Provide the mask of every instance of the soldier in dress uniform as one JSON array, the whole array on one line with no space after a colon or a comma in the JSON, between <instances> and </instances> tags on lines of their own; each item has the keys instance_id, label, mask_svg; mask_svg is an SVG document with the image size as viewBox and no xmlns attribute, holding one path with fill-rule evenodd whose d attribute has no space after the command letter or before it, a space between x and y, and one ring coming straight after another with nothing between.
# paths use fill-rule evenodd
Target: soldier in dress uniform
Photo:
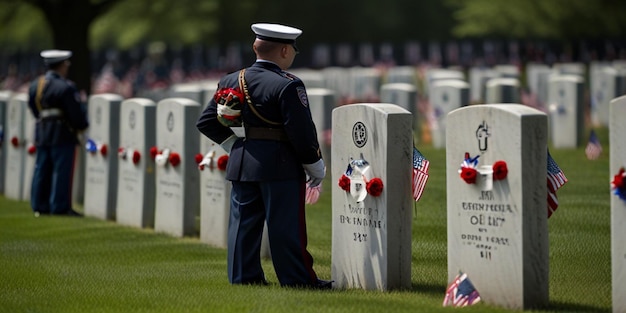
<instances>
[{"instance_id":1,"label":"soldier in dress uniform","mask_svg":"<svg viewBox=\"0 0 626 313\"><path fill-rule=\"evenodd\" d=\"M35 135L36 159L31 191L31 206L37 217L41 214L68 215L79 216L80 214L73 210L71 193L75 153L78 142L78 134L89 126L84 107L77 89L73 83L66 79L70 64L71 51L59 50L45 50L40 53L48 69L46 73L33 81L29 89L29 107L36 120Z\"/></svg>"},{"instance_id":2,"label":"soldier in dress uniform","mask_svg":"<svg viewBox=\"0 0 626 313\"><path fill-rule=\"evenodd\" d=\"M253 65L242 70L225 75L218 84L218 90L198 120L197 127L201 133L222 146L229 154L226 176L232 183L230 218L228 236L228 279L233 284L267 284L260 260L260 250L264 221L267 222L269 243L274 268L281 286L321 288L331 288L331 281L320 280L313 269L313 258L307 250L307 238L305 216L305 192L307 182L310 187L318 186L325 176L325 167L320 150L304 84L299 78L285 71L291 65L298 51L294 40L303 32L299 29L277 24L260 23L250 26L257 37L252 46L257 58ZM229 126L243 126L246 136L237 136Z\"/></svg>"}]
</instances>

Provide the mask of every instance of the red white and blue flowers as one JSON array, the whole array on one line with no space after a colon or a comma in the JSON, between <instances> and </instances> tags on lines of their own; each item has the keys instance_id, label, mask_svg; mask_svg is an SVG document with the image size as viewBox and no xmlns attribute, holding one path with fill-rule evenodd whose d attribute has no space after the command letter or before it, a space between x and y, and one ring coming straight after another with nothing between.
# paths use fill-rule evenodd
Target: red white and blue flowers
<instances>
[{"instance_id":1,"label":"red white and blue flowers","mask_svg":"<svg viewBox=\"0 0 626 313\"><path fill-rule=\"evenodd\" d=\"M338 186L343 190L347 192L358 202L363 201L368 194L374 197L378 197L383 193L384 185L380 178L376 177L369 179L370 166L361 154L361 159L356 160L352 159L348 165L345 172L338 181Z\"/></svg>"},{"instance_id":2,"label":"red white and blue flowers","mask_svg":"<svg viewBox=\"0 0 626 313\"><path fill-rule=\"evenodd\" d=\"M626 172L624 168L625 167L621 167L619 171L616 175L614 175L613 179L611 182L611 188L614 194L616 195L622 200L626 201Z\"/></svg>"}]
</instances>

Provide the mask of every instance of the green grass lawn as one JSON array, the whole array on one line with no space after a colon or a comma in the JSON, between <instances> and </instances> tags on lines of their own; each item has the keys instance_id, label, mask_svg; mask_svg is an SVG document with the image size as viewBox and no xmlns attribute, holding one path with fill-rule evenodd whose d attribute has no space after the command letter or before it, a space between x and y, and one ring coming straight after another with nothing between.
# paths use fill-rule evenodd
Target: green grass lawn
<instances>
[{"instance_id":1,"label":"green grass lawn","mask_svg":"<svg viewBox=\"0 0 626 313\"><path fill-rule=\"evenodd\" d=\"M138 229L92 218L52 217L33 217L28 203L12 201L0 196L0 312L360 312L499 312L511 312L482 303L462 309L442 307L447 280L445 151L417 145L421 152L431 161L430 176L424 195L417 205L413 226L412 257L412 286L410 290L386 292L355 290L314 291L280 288L270 262L263 262L271 286L230 286L226 274L226 251L208 246L195 238L178 238L156 233L150 229ZM585 158L584 148L549 151L570 180L558 192L560 207L548 221L550 248L550 303L548 307L534 312L611 312L610 213L608 134L605 128L598 133L605 151L599 160L590 161ZM320 201L307 209L309 248L315 259L315 269L322 278L330 279L331 257L331 186L337 183L327 178Z\"/></svg>"}]
</instances>

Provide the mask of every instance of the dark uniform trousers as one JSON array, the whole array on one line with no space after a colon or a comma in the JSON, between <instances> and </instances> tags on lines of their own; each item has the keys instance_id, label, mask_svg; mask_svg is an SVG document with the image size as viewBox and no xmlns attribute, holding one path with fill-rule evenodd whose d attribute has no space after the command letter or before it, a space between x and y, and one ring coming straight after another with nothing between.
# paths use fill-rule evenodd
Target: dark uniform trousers
<instances>
[{"instance_id":1,"label":"dark uniform trousers","mask_svg":"<svg viewBox=\"0 0 626 313\"><path fill-rule=\"evenodd\" d=\"M270 62L258 62L246 69L245 78L251 100L259 114L253 112L245 105L241 113L246 130L271 128L285 134L276 140L269 140L255 136L237 139L230 152L226 178L232 182L228 245L228 280L234 284L260 283L265 280L260 260L260 251L264 221L268 226L268 235L273 264L280 284L284 286L308 286L316 284L317 276L313 268L313 258L307 250L307 237L305 217L305 175L302 164L312 164L320 159L317 136L308 105L303 82ZM200 132L219 144L234 133L231 129L220 124L217 119L216 101L212 99L196 123ZM221 78L218 88L235 88L239 86L238 71ZM277 126L266 121L280 121Z\"/></svg>"},{"instance_id":2,"label":"dark uniform trousers","mask_svg":"<svg viewBox=\"0 0 626 313\"><path fill-rule=\"evenodd\" d=\"M41 146L37 148L35 167L32 183L31 192L31 205L34 211L42 213L62 214L68 211L72 208L72 202L71 194L76 145L72 144L61 144L53 146Z\"/></svg>"}]
</instances>

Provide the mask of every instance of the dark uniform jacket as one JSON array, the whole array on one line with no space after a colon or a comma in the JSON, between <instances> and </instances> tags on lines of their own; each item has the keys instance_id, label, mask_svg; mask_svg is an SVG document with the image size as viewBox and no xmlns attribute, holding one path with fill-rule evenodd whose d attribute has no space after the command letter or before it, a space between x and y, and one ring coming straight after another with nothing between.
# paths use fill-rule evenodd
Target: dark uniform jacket
<instances>
[{"instance_id":1,"label":"dark uniform jacket","mask_svg":"<svg viewBox=\"0 0 626 313\"><path fill-rule=\"evenodd\" d=\"M321 157L315 126L312 119L305 87L301 80L288 72L282 71L275 63L258 61L245 70L245 79L251 100L259 114L267 120L281 123L276 125L265 122L251 111L247 104L243 105L242 116L244 127L276 128L283 129L289 140L238 139L231 149L228 162L226 179L233 181L257 181L291 179L305 176L302 164L311 164L317 162ZM215 142L220 144L234 133L230 128L222 125L217 119L217 106L215 100L211 99L207 107L201 115L197 123L199 131ZM223 76L218 85L218 89L239 87L239 71Z\"/></svg>"},{"instance_id":2,"label":"dark uniform jacket","mask_svg":"<svg viewBox=\"0 0 626 313\"><path fill-rule=\"evenodd\" d=\"M28 104L32 113L37 120L35 132L35 144L38 146L50 146L62 144L78 144L77 132L86 129L89 125L86 115L86 111L80 100L80 97L77 89L73 83L63 78L57 73L53 71L48 71L45 75L46 82L43 89L40 105L42 110L52 109L61 113L53 116L43 117L36 103L36 98L39 78L35 79L32 83L29 90L29 99Z\"/></svg>"}]
</instances>

